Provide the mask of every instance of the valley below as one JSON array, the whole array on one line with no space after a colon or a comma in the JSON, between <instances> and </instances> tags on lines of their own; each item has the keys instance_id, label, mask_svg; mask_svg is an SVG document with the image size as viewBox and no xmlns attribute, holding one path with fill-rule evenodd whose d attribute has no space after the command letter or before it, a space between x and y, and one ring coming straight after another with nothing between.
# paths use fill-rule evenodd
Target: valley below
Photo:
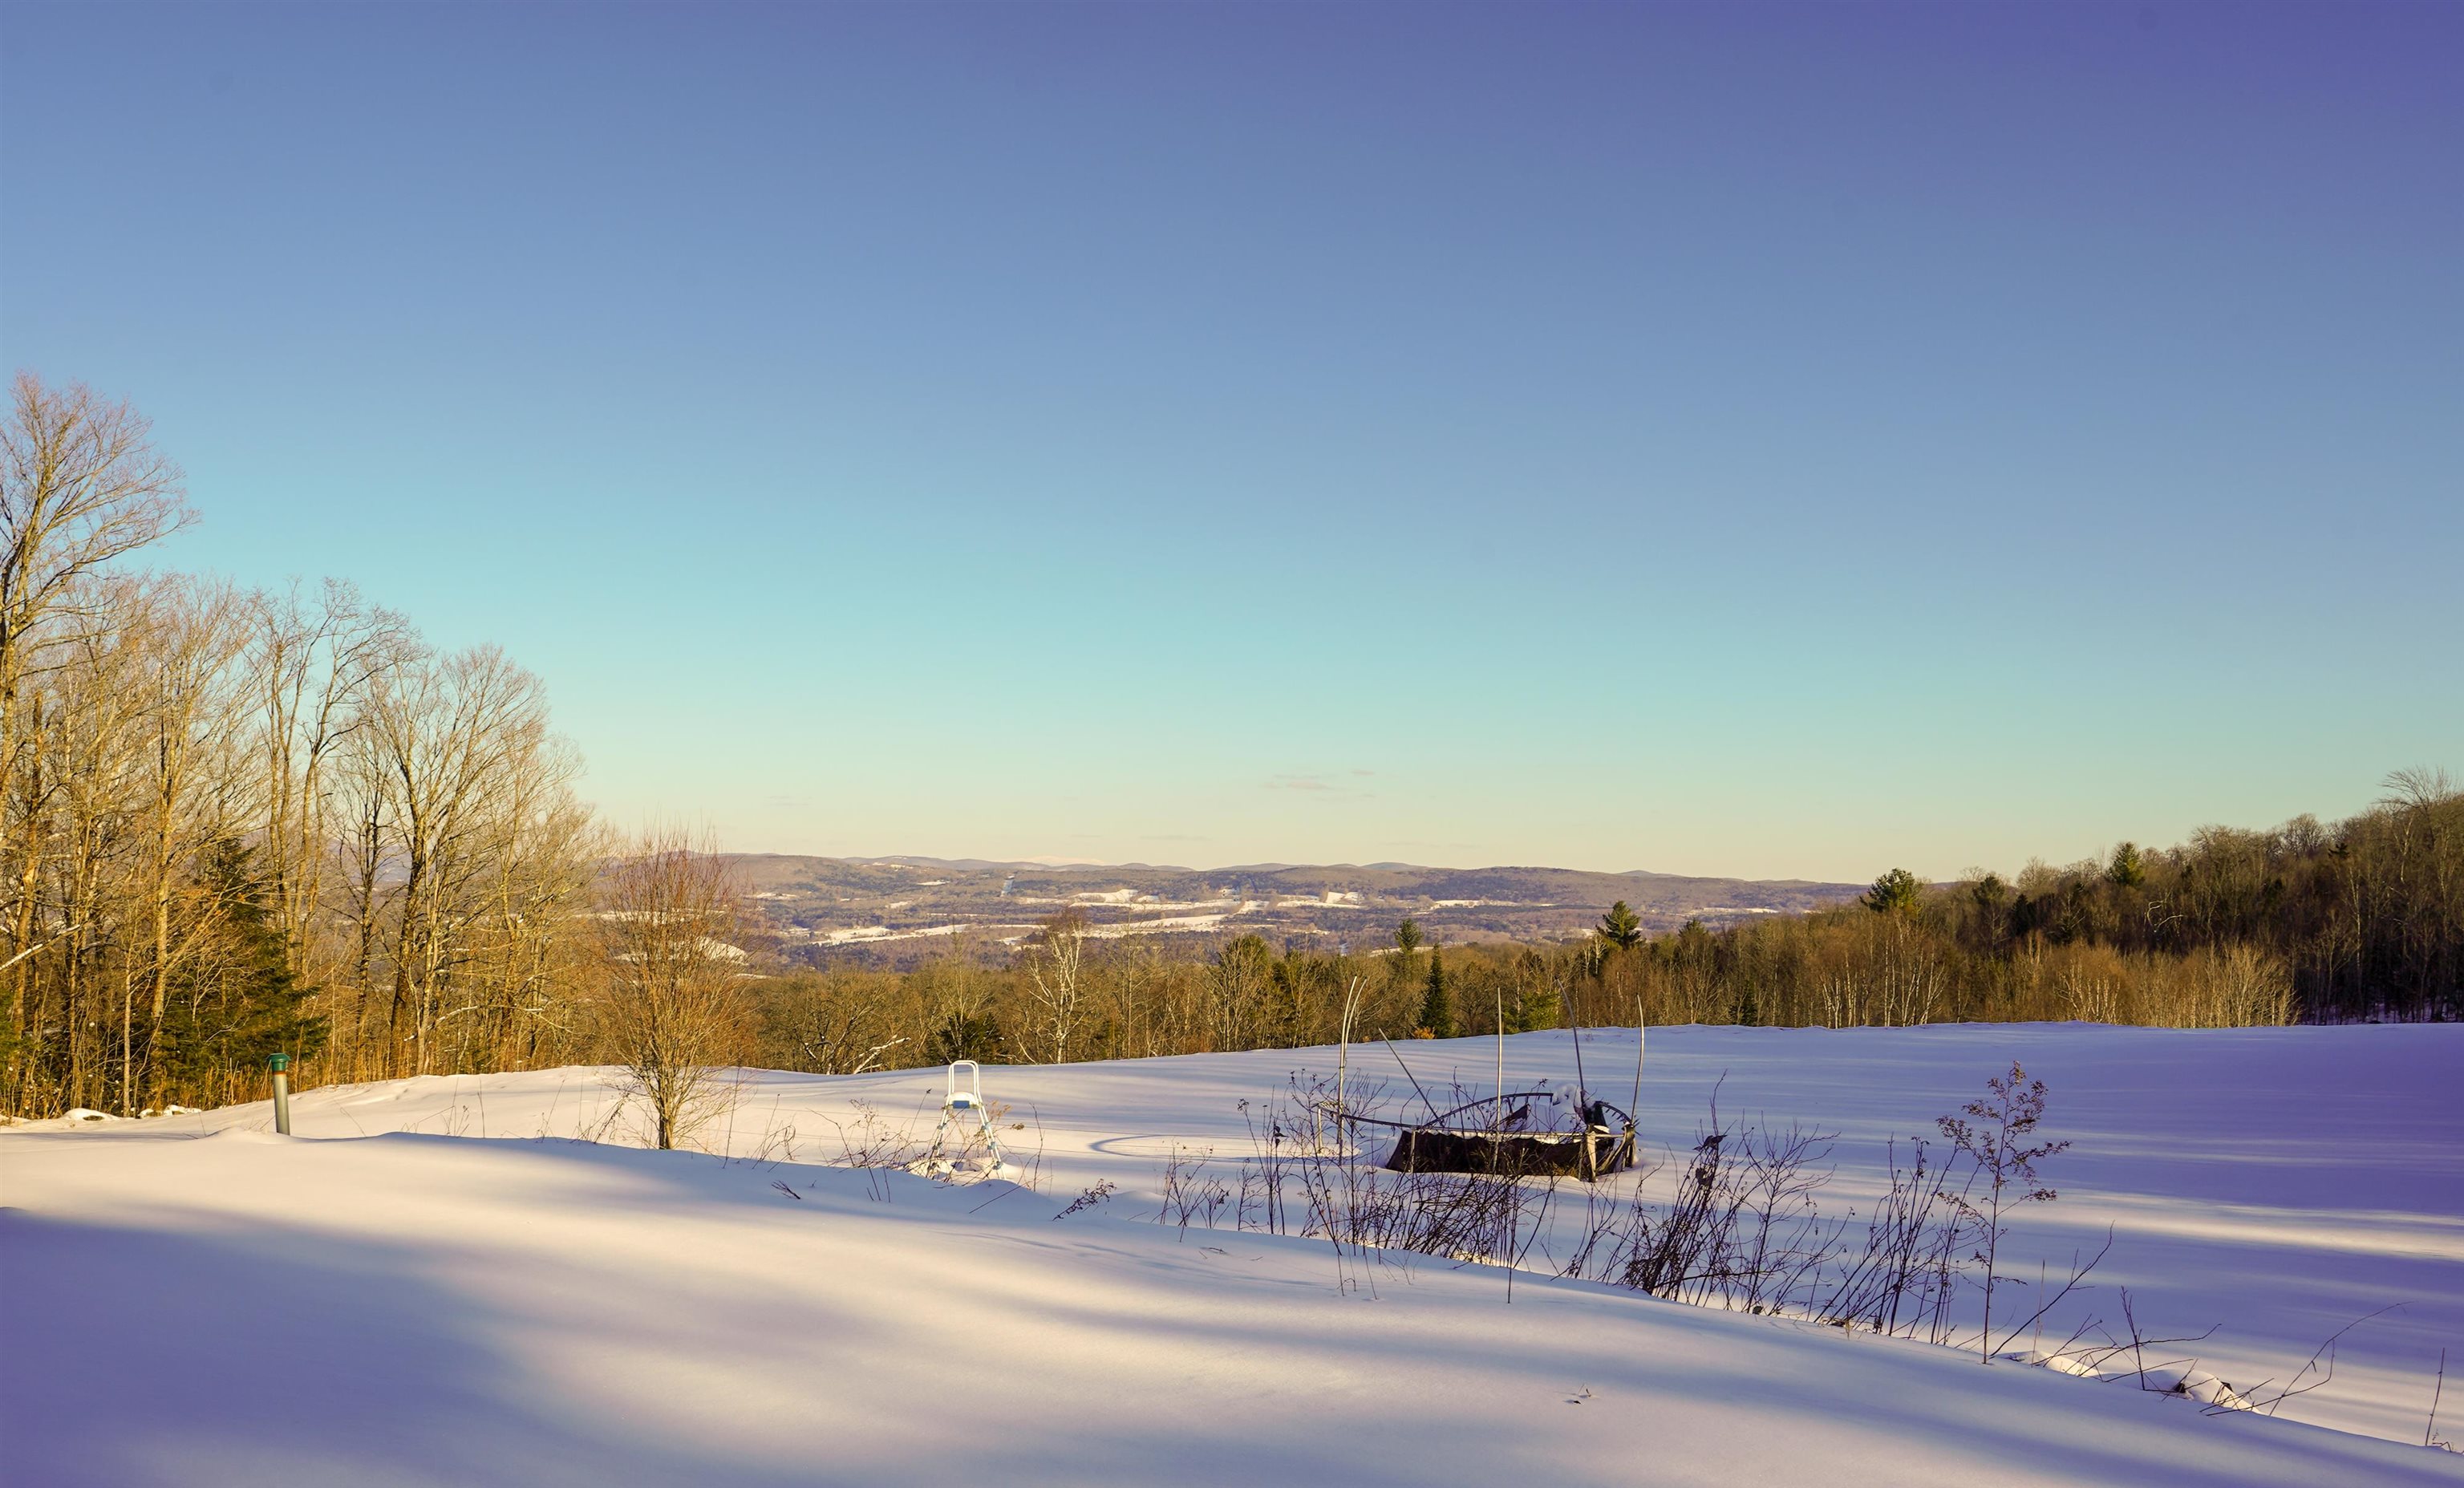
<instances>
[{"instance_id":1,"label":"valley below","mask_svg":"<svg viewBox=\"0 0 2464 1488\"><path fill-rule=\"evenodd\" d=\"M1413 918L1432 943L1563 941L1589 933L1615 901L1629 904L1647 932L1674 930L1692 919L1714 926L1836 904L1857 897L1864 885L1796 880L1750 880L1637 872L1613 874L1536 867L1433 868L1404 864L1335 865L1260 864L1203 870L1154 865L1061 864L917 857L847 858L739 854L731 858L758 916L764 948L790 964L902 966L947 950L955 941L1017 945L1056 916L1075 909L1092 938L1257 934L1275 945L1362 952L1389 944L1399 920Z\"/></svg>"}]
</instances>

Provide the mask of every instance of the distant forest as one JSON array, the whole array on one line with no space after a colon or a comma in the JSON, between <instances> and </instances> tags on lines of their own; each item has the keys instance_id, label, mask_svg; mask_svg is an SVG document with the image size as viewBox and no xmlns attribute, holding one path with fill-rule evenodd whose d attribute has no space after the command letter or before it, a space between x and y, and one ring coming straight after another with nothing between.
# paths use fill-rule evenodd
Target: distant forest
<instances>
[{"instance_id":1,"label":"distant forest","mask_svg":"<svg viewBox=\"0 0 2464 1488\"><path fill-rule=\"evenodd\" d=\"M580 759L551 729L541 681L492 648L445 652L342 584L272 593L124 564L190 519L178 474L126 405L19 376L0 434L0 1114L42 1116L80 1107L131 1114L261 1095L269 1055L288 1054L300 1085L592 1062L641 1067L648 1087L684 1068L737 1063L840 1073L974 1058L1052 1062L1331 1042L1347 988L1362 987L1368 1034L1441 1036L1642 1021L1847 1027L1961 1020L2074 1019L2194 1027L2464 1016L2464 794L2435 771L2390 776L2382 802L2333 826L2303 817L2272 831L2208 830L2168 851L2119 847L2103 860L1936 886L1893 870L1856 904L1653 935L1621 904L1588 934L1539 944L1437 944L1406 919L1383 946L1329 952L1257 936L1095 936L1079 909L1063 908L1018 944L951 936L942 954L906 970L790 970L759 955L758 925L716 844L619 839L574 794Z\"/></svg>"},{"instance_id":2,"label":"distant forest","mask_svg":"<svg viewBox=\"0 0 2464 1488\"><path fill-rule=\"evenodd\" d=\"M1370 1035L1441 1037L1583 1025L1700 1023L1840 1027L2068 1019L2173 1027L2232 1027L2359 1019L2448 1020L2464 1014L2464 798L2442 774L2409 772L2390 777L2383 802L2333 827L2304 816L2270 832L2210 828L2172 850L2119 846L2107 859L1933 886L1895 869L1855 905L1649 937L1619 905L1586 939L1548 945L1427 945L1408 920L1391 945L1365 955L1278 948L1253 934L1174 954L1158 940L1091 940L1069 911L1007 958L960 944L913 971L800 972L753 985L753 1057L765 1064L838 1073L966 1057L1026 1062L1331 1043L1346 987L1363 980Z\"/></svg>"}]
</instances>

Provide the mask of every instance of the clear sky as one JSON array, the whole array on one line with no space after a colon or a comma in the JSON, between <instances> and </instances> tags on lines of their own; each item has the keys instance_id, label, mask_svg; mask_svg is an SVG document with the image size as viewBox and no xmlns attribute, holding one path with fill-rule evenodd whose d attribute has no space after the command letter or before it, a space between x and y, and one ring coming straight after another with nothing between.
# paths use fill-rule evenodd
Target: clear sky
<instances>
[{"instance_id":1,"label":"clear sky","mask_svg":"<svg viewBox=\"0 0 2464 1488\"><path fill-rule=\"evenodd\" d=\"M608 816L696 820L743 850L1232 862L1394 859L1859 878L1899 863L1934 877L2364 806L2389 768L2464 762L2464 5L1072 6L33 5L0 5L0 362L126 397L152 415L206 519L161 556L253 583L340 574L451 645L495 640L542 676Z\"/></svg>"}]
</instances>

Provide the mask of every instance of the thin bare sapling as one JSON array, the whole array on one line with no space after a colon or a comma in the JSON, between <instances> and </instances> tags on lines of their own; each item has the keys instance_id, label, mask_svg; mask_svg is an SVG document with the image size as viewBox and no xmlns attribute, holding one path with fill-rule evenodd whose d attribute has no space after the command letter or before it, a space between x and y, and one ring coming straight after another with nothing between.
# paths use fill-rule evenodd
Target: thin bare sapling
<instances>
[{"instance_id":1,"label":"thin bare sapling","mask_svg":"<svg viewBox=\"0 0 2464 1488\"><path fill-rule=\"evenodd\" d=\"M1999 1245L2006 1235L2005 1214L2020 1205L2054 1201L2057 1191L2040 1183L2034 1165L2069 1148L2069 1141L2035 1141L2047 1105L2047 1089L2042 1079L2029 1079L2016 1060L2008 1075L1988 1078L1988 1097L1964 1104L1962 1116L1943 1116L1937 1123L1945 1138L1972 1162L1986 1190L1981 1199L1965 1190L1955 1202L1974 1229L1976 1248L1969 1258L1983 1265L1984 1317L1978 1343L1981 1362L1991 1363L1992 1315Z\"/></svg>"}]
</instances>

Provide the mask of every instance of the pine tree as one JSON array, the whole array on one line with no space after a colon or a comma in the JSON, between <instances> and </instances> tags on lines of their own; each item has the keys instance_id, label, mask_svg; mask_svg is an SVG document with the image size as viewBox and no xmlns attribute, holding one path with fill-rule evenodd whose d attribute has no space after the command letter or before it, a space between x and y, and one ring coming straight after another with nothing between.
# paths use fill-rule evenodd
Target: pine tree
<instances>
[{"instance_id":1,"label":"pine tree","mask_svg":"<svg viewBox=\"0 0 2464 1488\"><path fill-rule=\"evenodd\" d=\"M1870 891L1859 899L1866 908L1878 913L1914 913L1919 906L1923 888L1923 882L1905 869L1894 868L1876 879Z\"/></svg>"},{"instance_id":2,"label":"pine tree","mask_svg":"<svg viewBox=\"0 0 2464 1488\"><path fill-rule=\"evenodd\" d=\"M1419 1015L1419 1028L1435 1038L1450 1038L1456 1036L1456 1027L1452 1005L1445 979L1441 951L1433 947L1431 965Z\"/></svg>"},{"instance_id":3,"label":"pine tree","mask_svg":"<svg viewBox=\"0 0 2464 1488\"><path fill-rule=\"evenodd\" d=\"M1629 949L1639 944L1643 938L1639 917L1621 899L1615 902L1603 917L1596 933L1602 941L1617 948Z\"/></svg>"},{"instance_id":4,"label":"pine tree","mask_svg":"<svg viewBox=\"0 0 2464 1488\"><path fill-rule=\"evenodd\" d=\"M310 990L298 986L290 966L284 935L269 917L250 847L225 838L208 846L197 868L198 886L219 910L206 944L187 961L172 988L155 1047L160 1099L229 1099L232 1081L251 1079L269 1055L279 1052L299 1060L323 1049L327 1022L303 1011Z\"/></svg>"},{"instance_id":5,"label":"pine tree","mask_svg":"<svg viewBox=\"0 0 2464 1488\"><path fill-rule=\"evenodd\" d=\"M1416 950L1422 943L1422 933L1415 921L1407 917L1398 923L1393 939L1396 954L1386 959L1386 973L1390 993L1397 1001L1393 1006L1399 1005L1410 996L1410 986L1417 970Z\"/></svg>"},{"instance_id":6,"label":"pine tree","mask_svg":"<svg viewBox=\"0 0 2464 1488\"><path fill-rule=\"evenodd\" d=\"M2107 877L2119 887L2138 887L2145 881L2145 872L2142 854L2135 844L2125 841L2114 850Z\"/></svg>"},{"instance_id":7,"label":"pine tree","mask_svg":"<svg viewBox=\"0 0 2464 1488\"><path fill-rule=\"evenodd\" d=\"M2005 936L2011 919L2009 885L1995 874L1987 872L1973 884L1969 892L1977 923L1988 944L1996 944Z\"/></svg>"},{"instance_id":8,"label":"pine tree","mask_svg":"<svg viewBox=\"0 0 2464 1488\"><path fill-rule=\"evenodd\" d=\"M1270 988L1265 1011L1265 1034L1269 1047L1298 1047L1307 1041L1304 1034L1317 975L1316 966L1303 953L1287 942L1284 955L1275 962L1270 972Z\"/></svg>"},{"instance_id":9,"label":"pine tree","mask_svg":"<svg viewBox=\"0 0 2464 1488\"><path fill-rule=\"evenodd\" d=\"M925 1046L926 1057L935 1064L944 1064L962 1058L992 1059L1001 1056L1003 1041L1002 1032L991 1013L974 1014L954 1011L928 1035Z\"/></svg>"}]
</instances>

